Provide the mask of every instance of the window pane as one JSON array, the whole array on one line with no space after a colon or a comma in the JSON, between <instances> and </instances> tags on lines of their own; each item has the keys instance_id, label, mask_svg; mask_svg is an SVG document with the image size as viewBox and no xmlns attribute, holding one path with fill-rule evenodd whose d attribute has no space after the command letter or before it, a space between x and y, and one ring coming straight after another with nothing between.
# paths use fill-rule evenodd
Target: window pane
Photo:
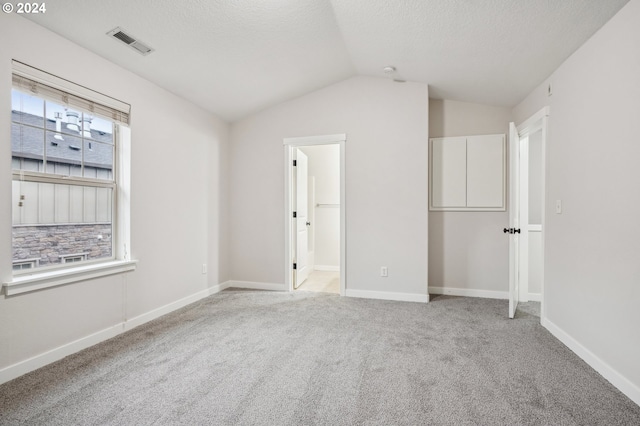
<instances>
[{"instance_id":1,"label":"window pane","mask_svg":"<svg viewBox=\"0 0 640 426\"><path fill-rule=\"evenodd\" d=\"M20 92L19 92L14 89L12 89L12 98L11 102L12 120L15 121L19 121L20 116L18 112L21 112L21 96Z\"/></svg>"},{"instance_id":2,"label":"window pane","mask_svg":"<svg viewBox=\"0 0 640 426\"><path fill-rule=\"evenodd\" d=\"M68 134L74 136L81 136L82 122L82 112L64 106L47 100L46 105L46 123L47 129L61 133Z\"/></svg>"},{"instance_id":3,"label":"window pane","mask_svg":"<svg viewBox=\"0 0 640 426\"><path fill-rule=\"evenodd\" d=\"M12 226L13 268L16 272L54 265L113 258L112 230L113 226L114 189L90 186L80 181L66 180L65 176L113 180L115 155L115 124L107 118L99 118L90 113L68 108L63 104L42 99L32 95L29 90L24 91L13 89L11 103L11 128L12 170L44 172L49 183L31 182L42 177L28 174L12 182Z\"/></svg>"},{"instance_id":4,"label":"window pane","mask_svg":"<svg viewBox=\"0 0 640 426\"><path fill-rule=\"evenodd\" d=\"M73 176L81 176L82 154L82 138L65 134L61 135L51 131L46 131L47 144L46 142L47 163L46 172L51 173Z\"/></svg>"},{"instance_id":5,"label":"window pane","mask_svg":"<svg viewBox=\"0 0 640 426\"><path fill-rule=\"evenodd\" d=\"M20 160L22 164L21 165L21 169L27 171L42 172L43 170L43 162L40 160L28 159L24 158Z\"/></svg>"},{"instance_id":6,"label":"window pane","mask_svg":"<svg viewBox=\"0 0 640 426\"><path fill-rule=\"evenodd\" d=\"M12 121L37 127L44 128L44 100L38 98L18 91L14 89L12 91Z\"/></svg>"},{"instance_id":7,"label":"window pane","mask_svg":"<svg viewBox=\"0 0 640 426\"><path fill-rule=\"evenodd\" d=\"M113 154L114 146L110 144L102 143L90 140L84 140L84 161L85 169L84 176L88 177L104 179L111 179L113 167Z\"/></svg>"},{"instance_id":8,"label":"window pane","mask_svg":"<svg viewBox=\"0 0 640 426\"><path fill-rule=\"evenodd\" d=\"M20 182L13 180L12 183L12 225L20 225L22 220L21 215L22 208L21 210L20 189Z\"/></svg>"},{"instance_id":9,"label":"window pane","mask_svg":"<svg viewBox=\"0 0 640 426\"><path fill-rule=\"evenodd\" d=\"M97 117L92 117L85 113L83 123L83 133L85 138L90 138L96 141L113 144L113 122Z\"/></svg>"},{"instance_id":10,"label":"window pane","mask_svg":"<svg viewBox=\"0 0 640 426\"><path fill-rule=\"evenodd\" d=\"M11 132L12 158L17 159L28 159L37 160L41 162L43 158L44 148L44 130L27 126L12 123ZM23 162L12 162L14 167L22 168Z\"/></svg>"},{"instance_id":11,"label":"window pane","mask_svg":"<svg viewBox=\"0 0 640 426\"><path fill-rule=\"evenodd\" d=\"M67 119L66 110L65 106L50 101L46 101L46 129L54 131L60 133L64 131L73 134L77 136L79 133L79 126L78 130L72 131L66 130Z\"/></svg>"},{"instance_id":12,"label":"window pane","mask_svg":"<svg viewBox=\"0 0 640 426\"><path fill-rule=\"evenodd\" d=\"M13 264L37 259L39 264L32 267L56 265L64 263L66 258L73 257L73 260L91 260L112 257L112 201L113 191L108 188L92 188L69 185L14 181L14 191L19 191L13 196L14 203L22 201L22 205L13 209Z\"/></svg>"}]
</instances>

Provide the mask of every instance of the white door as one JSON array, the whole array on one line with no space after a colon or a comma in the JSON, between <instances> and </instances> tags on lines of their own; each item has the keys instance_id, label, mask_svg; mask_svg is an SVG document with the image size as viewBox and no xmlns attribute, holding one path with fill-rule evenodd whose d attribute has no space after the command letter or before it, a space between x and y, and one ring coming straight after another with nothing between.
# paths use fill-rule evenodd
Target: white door
<instances>
[{"instance_id":1,"label":"white door","mask_svg":"<svg viewBox=\"0 0 640 426\"><path fill-rule=\"evenodd\" d=\"M295 237L296 250L295 248L296 257L295 261L296 267L294 277L294 288L298 288L307 278L309 274L308 255L308 231L307 227L309 223L307 201L308 203L308 176L307 157L301 150L296 148L295 153L295 157L296 165L295 169L296 182L295 219L296 239Z\"/></svg>"},{"instance_id":2,"label":"white door","mask_svg":"<svg viewBox=\"0 0 640 426\"><path fill-rule=\"evenodd\" d=\"M519 201L520 183L519 179L520 159L520 139L515 125L512 121L509 126L510 127L509 142L509 163L510 167L509 172L509 228L503 230L508 234L509 242L509 318L514 318L519 298L519 239L520 234L519 211L520 205Z\"/></svg>"}]
</instances>

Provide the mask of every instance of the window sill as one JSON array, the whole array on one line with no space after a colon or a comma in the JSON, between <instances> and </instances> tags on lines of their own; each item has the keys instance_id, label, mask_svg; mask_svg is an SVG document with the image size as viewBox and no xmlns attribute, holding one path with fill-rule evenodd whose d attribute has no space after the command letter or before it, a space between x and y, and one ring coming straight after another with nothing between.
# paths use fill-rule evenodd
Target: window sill
<instances>
[{"instance_id":1,"label":"window sill","mask_svg":"<svg viewBox=\"0 0 640 426\"><path fill-rule=\"evenodd\" d=\"M117 260L96 264L86 265L59 270L43 272L13 277L11 281L2 283L6 297L33 291L90 279L136 270L137 260L121 261L123 260Z\"/></svg>"}]
</instances>

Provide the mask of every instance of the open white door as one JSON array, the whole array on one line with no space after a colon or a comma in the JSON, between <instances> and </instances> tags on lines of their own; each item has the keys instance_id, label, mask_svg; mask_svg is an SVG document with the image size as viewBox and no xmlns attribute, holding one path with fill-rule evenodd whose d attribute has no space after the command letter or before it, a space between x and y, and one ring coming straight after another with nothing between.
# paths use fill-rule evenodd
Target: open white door
<instances>
[{"instance_id":1,"label":"open white door","mask_svg":"<svg viewBox=\"0 0 640 426\"><path fill-rule=\"evenodd\" d=\"M509 126L510 130L509 139L509 163L510 167L509 172L509 229L505 228L504 232L509 234L509 318L514 318L519 298L519 236L521 231L519 225L519 195L520 184L519 180L520 156L520 139L515 125L512 121Z\"/></svg>"},{"instance_id":2,"label":"open white door","mask_svg":"<svg viewBox=\"0 0 640 426\"><path fill-rule=\"evenodd\" d=\"M309 225L308 214L308 164L307 157L301 150L296 148L295 151L295 158L296 164L295 171L296 181L295 220L294 218L296 233L295 243L297 248L295 250L296 256L295 262L296 266L294 277L294 288L298 288L307 278L309 274L308 258L308 233L307 226Z\"/></svg>"},{"instance_id":3,"label":"open white door","mask_svg":"<svg viewBox=\"0 0 640 426\"><path fill-rule=\"evenodd\" d=\"M328 145L339 145L340 150L340 293L344 297L347 289L346 274L347 265L346 246L346 221L345 152L346 134L335 134L292 138L283 139L284 151L284 208L285 214L284 256L285 286L288 291L292 291L301 284L313 270L308 251L309 221L309 209L301 197L308 197L308 193L299 192L308 187L308 168L307 157L300 151L298 147ZM295 181L305 181L304 186Z\"/></svg>"}]
</instances>

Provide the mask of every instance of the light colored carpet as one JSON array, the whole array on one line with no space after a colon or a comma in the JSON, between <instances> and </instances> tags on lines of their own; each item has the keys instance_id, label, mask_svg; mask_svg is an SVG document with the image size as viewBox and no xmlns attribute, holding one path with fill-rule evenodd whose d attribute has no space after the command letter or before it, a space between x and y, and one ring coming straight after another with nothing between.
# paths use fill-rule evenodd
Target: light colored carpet
<instances>
[{"instance_id":1,"label":"light colored carpet","mask_svg":"<svg viewBox=\"0 0 640 426\"><path fill-rule=\"evenodd\" d=\"M0 386L0 425L225 425L229 424L300 425L382 424L431 425L640 425L640 409L542 328L536 316L521 311L515 320L506 319L507 301L438 296L429 304L343 298L331 294L306 292L280 293L229 289L98 345Z\"/></svg>"}]
</instances>

